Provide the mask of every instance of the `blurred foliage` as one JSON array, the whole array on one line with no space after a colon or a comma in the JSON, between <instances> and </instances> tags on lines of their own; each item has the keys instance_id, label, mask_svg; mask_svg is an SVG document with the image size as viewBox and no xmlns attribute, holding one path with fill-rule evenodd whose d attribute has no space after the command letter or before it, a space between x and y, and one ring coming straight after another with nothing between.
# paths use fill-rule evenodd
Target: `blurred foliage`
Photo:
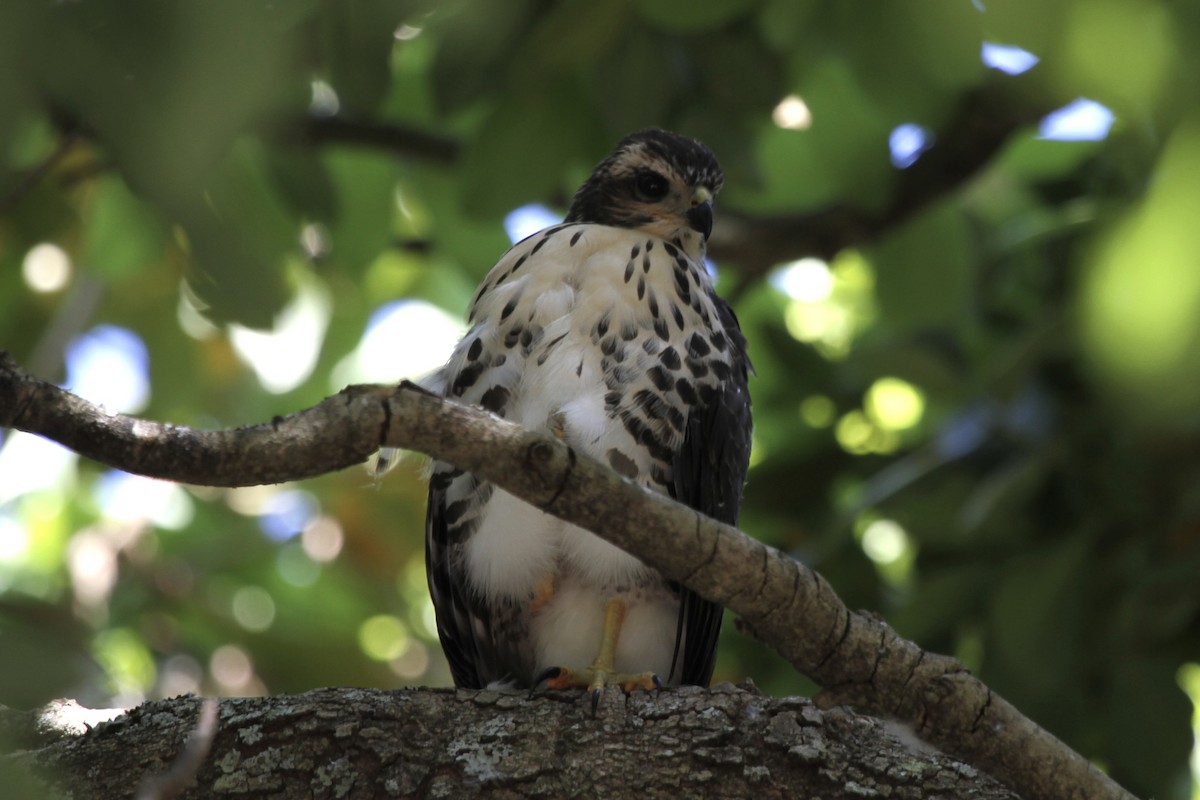
<instances>
[{"instance_id":1,"label":"blurred foliage","mask_svg":"<svg viewBox=\"0 0 1200 800\"><path fill-rule=\"evenodd\" d=\"M438 344L506 245L503 215L532 201L560 208L589 168L624 133L653 123L707 140L728 170L717 236L739 244L732 221L773 220L775 241L811 241L800 215L835 209L893 213L871 238L846 232L836 258L775 270L727 246L718 268L752 345L757 432L742 527L821 570L851 606L876 610L926 648L958 655L992 687L1141 795L1186 798L1191 706L1178 677L1200 659L1200 91L1200 7L1182 0L1027 0L620 2L305 0L86 0L62 3L24 1L0 5L0 344L36 373L60 382L87 337L124 329L144 342L149 394L109 401L114 408L186 425L236 426L312 404L350 379L391 380L443 356ZM0 703L27 707L62 694L95 704L186 692L293 692L323 685L446 684L449 677L432 635L422 569L423 488L419 458L377 486L357 469L294 486L222 491L132 481L10 433L0 454L0 600ZM727 625L717 679L751 678L773 694L813 691L784 662ZM1116 125L1097 141L1047 141L1025 118L1084 96L1113 110ZM970 170L960 158L997 131L954 125L968 95L995 83L1007 87L1014 132ZM905 122L927 130L949 191L926 203L930 171L900 171L889 161L888 134ZM1027 74L1006 77L980 61L983 41L1026 48L1041 60ZM375 310L404 297L411 324L369 349L362 335ZM801 97L812 121L781 128L771 116L785 95ZM101 368L118 391L142 379Z\"/></svg>"}]
</instances>

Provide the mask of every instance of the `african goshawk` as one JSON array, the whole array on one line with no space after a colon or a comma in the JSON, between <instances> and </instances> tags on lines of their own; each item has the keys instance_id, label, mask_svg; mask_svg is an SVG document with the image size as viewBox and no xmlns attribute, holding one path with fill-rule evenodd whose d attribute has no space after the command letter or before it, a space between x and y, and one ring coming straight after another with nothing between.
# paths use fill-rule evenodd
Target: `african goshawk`
<instances>
[{"instance_id":1,"label":"african goshawk","mask_svg":"<svg viewBox=\"0 0 1200 800\"><path fill-rule=\"evenodd\" d=\"M427 387L454 400L480 406L530 429L547 430L646 488L664 493L718 520L736 524L751 446L746 343L731 308L715 294L705 263L706 241L712 228L712 200L722 185L722 170L708 146L663 130L645 130L624 138L578 190L565 220L513 245L484 279L469 309L470 330ZM583 529L569 525L448 464L435 463L431 474L426 533L428 578L441 642L458 687L532 687L544 678L550 687L589 686L595 699L604 685L708 684L713 670L722 610Z\"/></svg>"}]
</instances>

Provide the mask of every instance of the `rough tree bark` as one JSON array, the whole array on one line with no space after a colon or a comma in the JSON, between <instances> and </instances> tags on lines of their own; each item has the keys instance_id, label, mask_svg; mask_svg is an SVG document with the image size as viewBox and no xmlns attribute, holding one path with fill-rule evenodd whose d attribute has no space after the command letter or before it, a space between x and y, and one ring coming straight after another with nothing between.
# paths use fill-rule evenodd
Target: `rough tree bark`
<instances>
[{"instance_id":1,"label":"rough tree bark","mask_svg":"<svg viewBox=\"0 0 1200 800\"><path fill-rule=\"evenodd\" d=\"M178 797L333 798L337 797L664 798L863 798L1016 800L1017 795L974 768L938 753L878 720L839 709L825 711L803 698L769 698L752 689L724 684L709 691L691 687L656 694L608 692L595 719L581 693L550 693L530 699L522 695L442 690L323 689L297 696L223 699L208 755L188 777ZM202 701L191 697L148 703L80 735L26 734L28 749L7 758L36 776L30 790L41 797L104 800L129 797L145 779L169 771L194 730Z\"/></svg>"},{"instance_id":2,"label":"rough tree bark","mask_svg":"<svg viewBox=\"0 0 1200 800\"><path fill-rule=\"evenodd\" d=\"M924 652L872 615L851 613L821 576L779 552L663 496L645 490L551 436L534 433L482 411L451 403L412 387L352 387L312 408L266 424L224 431L199 431L111 414L20 370L8 355L0 351L0 425L42 434L101 462L141 474L199 484L233 486L298 479L360 463L383 444L419 450L473 472L554 515L582 525L741 616L747 626L825 689L814 701L824 709L847 703L905 723L923 740L991 774L1027 798L1130 798L1128 793L985 686L953 658Z\"/></svg>"}]
</instances>

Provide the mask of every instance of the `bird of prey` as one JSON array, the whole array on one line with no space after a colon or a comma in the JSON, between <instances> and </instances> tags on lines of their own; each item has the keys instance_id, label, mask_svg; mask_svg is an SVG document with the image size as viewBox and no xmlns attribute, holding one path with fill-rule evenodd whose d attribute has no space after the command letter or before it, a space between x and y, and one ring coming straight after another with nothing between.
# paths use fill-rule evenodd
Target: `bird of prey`
<instances>
[{"instance_id":1,"label":"bird of prey","mask_svg":"<svg viewBox=\"0 0 1200 800\"><path fill-rule=\"evenodd\" d=\"M712 227L712 202L724 178L714 154L702 143L662 130L644 130L624 138L577 191L565 220L515 244L485 277L469 308L469 329L444 367L425 385L449 399L476 405L533 430L548 431L629 479L729 524L737 520L751 444L746 345L732 309L715 294L705 263L706 242ZM588 687L594 705L605 685L648 688L665 684L709 684L713 669L722 610L593 534L559 520L449 464L434 462L430 480L426 533L427 572L440 639L458 687Z\"/></svg>"}]
</instances>

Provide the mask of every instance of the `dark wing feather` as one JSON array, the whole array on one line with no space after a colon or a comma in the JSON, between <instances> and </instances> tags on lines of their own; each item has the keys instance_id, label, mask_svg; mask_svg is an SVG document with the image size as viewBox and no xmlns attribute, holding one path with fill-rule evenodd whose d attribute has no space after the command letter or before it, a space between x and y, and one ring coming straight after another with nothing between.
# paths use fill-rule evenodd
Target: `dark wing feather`
<instances>
[{"instance_id":1,"label":"dark wing feather","mask_svg":"<svg viewBox=\"0 0 1200 800\"><path fill-rule=\"evenodd\" d=\"M682 445L675 455L673 466L674 498L719 521L736 526L749 461L751 434L751 414L747 375L751 368L746 352L746 343L732 309L715 294L713 298L719 320L730 343L731 370L729 379L722 384L689 416ZM681 587L680 628L686 632L681 675L683 684L708 685L712 676L723 609L717 604L706 600L685 587Z\"/></svg>"},{"instance_id":2,"label":"dark wing feather","mask_svg":"<svg viewBox=\"0 0 1200 800\"><path fill-rule=\"evenodd\" d=\"M426 564L429 587L437 614L438 634L456 686L464 688L483 689L485 684L480 675L480 654L473 631L475 615L465 591L465 581L456 580L452 570L452 548L445 517L446 505L445 486L451 473L448 467L443 466L431 477L426 520Z\"/></svg>"}]
</instances>

